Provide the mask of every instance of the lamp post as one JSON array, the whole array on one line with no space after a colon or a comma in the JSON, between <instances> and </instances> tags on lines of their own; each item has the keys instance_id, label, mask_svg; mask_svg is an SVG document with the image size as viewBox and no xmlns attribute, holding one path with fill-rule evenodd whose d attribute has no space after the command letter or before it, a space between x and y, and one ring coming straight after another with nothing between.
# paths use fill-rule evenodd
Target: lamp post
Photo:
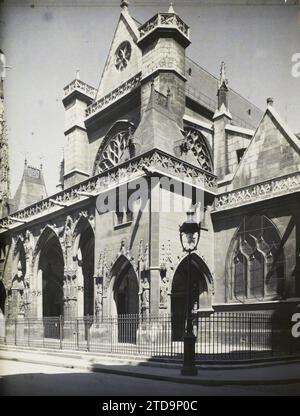
<instances>
[{"instance_id":1,"label":"lamp post","mask_svg":"<svg viewBox=\"0 0 300 416\"><path fill-rule=\"evenodd\" d=\"M191 273L191 253L197 249L200 237L200 229L201 231L200 223L197 223L194 217L195 213L194 209L189 209L187 213L187 220L179 227L180 235L180 239L183 251L188 253L188 274L187 278L186 321L184 337L184 362L181 370L181 374L190 376L197 375L197 369L195 365L195 344L196 338L193 332L192 300Z\"/></svg>"}]
</instances>

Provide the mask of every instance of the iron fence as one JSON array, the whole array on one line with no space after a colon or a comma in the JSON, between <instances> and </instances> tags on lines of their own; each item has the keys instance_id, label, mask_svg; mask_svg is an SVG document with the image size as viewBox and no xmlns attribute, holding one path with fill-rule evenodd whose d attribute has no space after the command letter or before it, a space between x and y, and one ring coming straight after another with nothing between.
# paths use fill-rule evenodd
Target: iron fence
<instances>
[{"instance_id":1,"label":"iron fence","mask_svg":"<svg viewBox=\"0 0 300 416\"><path fill-rule=\"evenodd\" d=\"M69 320L59 317L36 319L25 319L7 320L0 323L0 344L53 349L71 350L124 355L131 355L151 358L166 357L174 359L183 359L183 343L184 321L167 315L146 318L139 315L119 315L116 317L97 319L91 317ZM194 318L194 332L197 337L195 349L197 360L241 360L285 355L300 354L300 349L291 336L288 325L278 324L271 315L265 314L217 312L209 315L201 314Z\"/></svg>"}]
</instances>

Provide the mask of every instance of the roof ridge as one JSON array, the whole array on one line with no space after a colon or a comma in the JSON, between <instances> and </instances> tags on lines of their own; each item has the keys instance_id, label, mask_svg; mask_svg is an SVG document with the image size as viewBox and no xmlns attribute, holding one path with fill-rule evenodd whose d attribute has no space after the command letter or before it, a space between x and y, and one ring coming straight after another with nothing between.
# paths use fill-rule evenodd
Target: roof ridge
<instances>
[{"instance_id":1,"label":"roof ridge","mask_svg":"<svg viewBox=\"0 0 300 416\"><path fill-rule=\"evenodd\" d=\"M263 113L263 110L242 95L231 87L229 85L228 88L229 90L237 95L257 109L259 111ZM198 63L188 56L186 56L186 59L190 61L194 64L199 68L215 79L217 81L218 81L218 77L214 75L206 69L204 68Z\"/></svg>"}]
</instances>

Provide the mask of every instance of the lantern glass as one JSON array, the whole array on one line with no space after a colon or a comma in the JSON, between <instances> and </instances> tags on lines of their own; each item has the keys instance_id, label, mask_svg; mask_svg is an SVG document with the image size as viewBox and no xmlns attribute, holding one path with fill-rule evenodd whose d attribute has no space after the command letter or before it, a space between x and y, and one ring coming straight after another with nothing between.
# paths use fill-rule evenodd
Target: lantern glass
<instances>
[{"instance_id":1,"label":"lantern glass","mask_svg":"<svg viewBox=\"0 0 300 416\"><path fill-rule=\"evenodd\" d=\"M180 234L181 242L182 246L185 251L192 251L196 250L199 241L200 233L200 224L197 223L195 219L195 214L194 210L190 209L187 213L187 219L180 227Z\"/></svg>"}]
</instances>

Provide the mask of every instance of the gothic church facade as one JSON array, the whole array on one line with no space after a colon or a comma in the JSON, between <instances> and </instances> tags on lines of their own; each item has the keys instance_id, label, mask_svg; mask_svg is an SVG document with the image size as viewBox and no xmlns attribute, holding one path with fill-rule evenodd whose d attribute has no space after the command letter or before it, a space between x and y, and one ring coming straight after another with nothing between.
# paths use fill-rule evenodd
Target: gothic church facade
<instances>
[{"instance_id":1,"label":"gothic church facade","mask_svg":"<svg viewBox=\"0 0 300 416\"><path fill-rule=\"evenodd\" d=\"M300 302L300 141L277 113L270 98L263 112L230 88L222 62L219 80L187 57L186 52L190 43L190 29L171 6L168 12L159 13L141 25L131 16L126 0L122 2L121 11L98 90L77 78L64 88L65 128L64 158L61 164L57 193L11 212L0 220L1 256L0 260L1 286L1 314L8 318L64 316L66 320L86 316L104 317L125 314L158 315L168 313L178 320L184 312L187 269L187 260L180 243L178 226L186 219L184 213L152 209L162 196L173 197L181 185L202 191L201 235L197 250L192 256L193 296L195 312L234 311L263 311L283 314L293 312ZM127 184L154 177L170 179L174 186L166 190L159 183L148 190L147 209L132 212L122 206L105 213L97 212L97 198L109 189L119 194Z\"/></svg>"}]
</instances>

